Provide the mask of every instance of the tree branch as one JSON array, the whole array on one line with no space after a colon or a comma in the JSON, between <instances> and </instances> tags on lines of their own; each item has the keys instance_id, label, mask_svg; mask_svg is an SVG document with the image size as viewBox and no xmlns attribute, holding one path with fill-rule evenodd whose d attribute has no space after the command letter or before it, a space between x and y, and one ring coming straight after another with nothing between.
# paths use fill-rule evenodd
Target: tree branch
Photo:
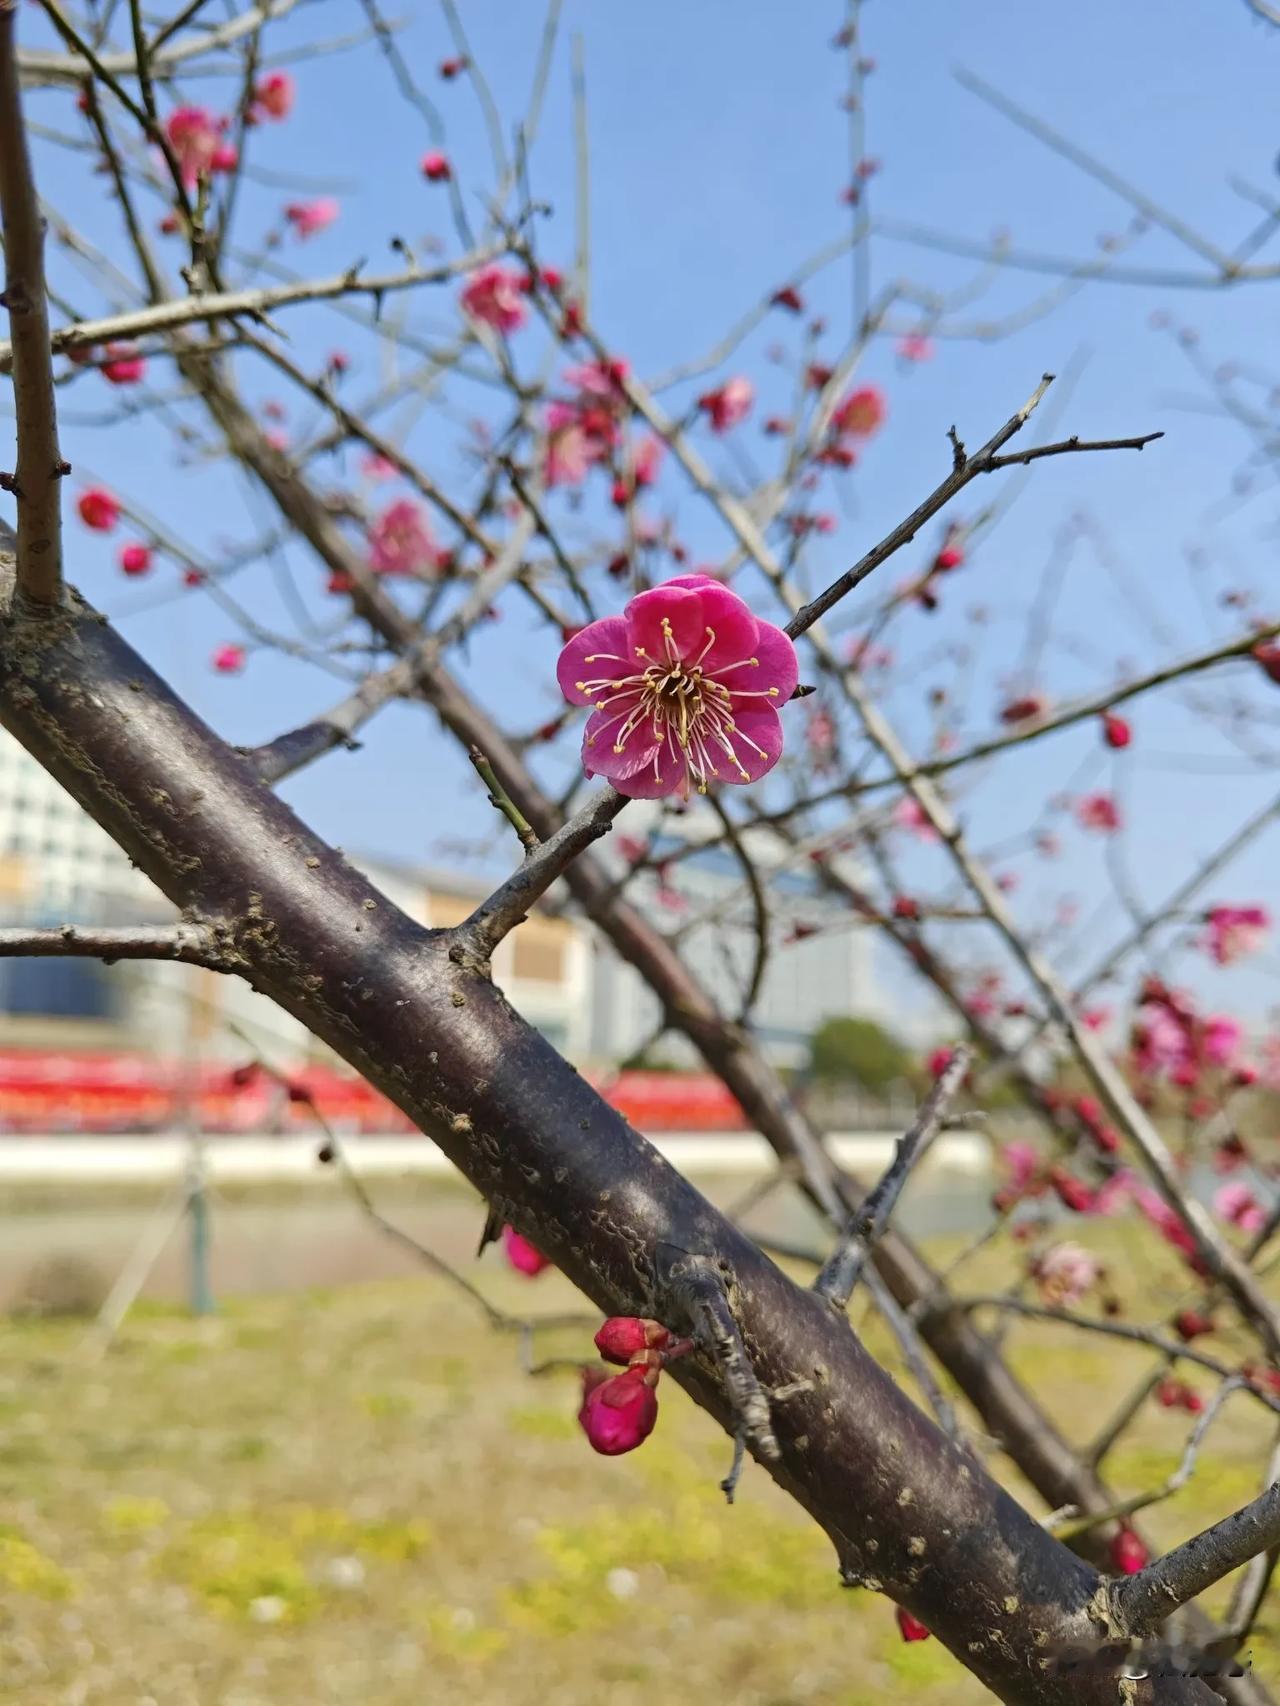
<instances>
[{"instance_id":1,"label":"tree branch","mask_svg":"<svg viewBox=\"0 0 1280 1706\"><path fill-rule=\"evenodd\" d=\"M886 1227L913 1166L923 1157L937 1134L947 1110L971 1065L972 1051L964 1044L957 1046L923 1102L915 1122L898 1142L891 1165L854 1215L811 1288L837 1311L844 1312L877 1241Z\"/></svg>"},{"instance_id":2,"label":"tree branch","mask_svg":"<svg viewBox=\"0 0 1280 1706\"><path fill-rule=\"evenodd\" d=\"M1251 1503L1176 1548L1137 1573L1110 1583L1108 1596L1113 1615L1124 1633L1145 1634L1159 1626L1172 1612L1257 1555L1280 1545L1280 1482L1276 1482Z\"/></svg>"},{"instance_id":3,"label":"tree branch","mask_svg":"<svg viewBox=\"0 0 1280 1706\"><path fill-rule=\"evenodd\" d=\"M62 597L61 480L69 470L59 449L53 386L47 298L44 271L44 234L23 121L16 54L17 0L0 0L0 209L4 235L5 285L2 301L10 316L18 455L14 476L0 475L0 484L15 495L18 521L18 588L32 604L52 610Z\"/></svg>"},{"instance_id":4,"label":"tree branch","mask_svg":"<svg viewBox=\"0 0 1280 1706\"><path fill-rule=\"evenodd\" d=\"M225 950L216 927L206 924L181 923L169 926L145 926L111 927L64 925L57 927L31 929L20 926L0 927L0 957L77 957L98 958L109 964L117 960L179 961L219 970L229 970Z\"/></svg>"}]
</instances>

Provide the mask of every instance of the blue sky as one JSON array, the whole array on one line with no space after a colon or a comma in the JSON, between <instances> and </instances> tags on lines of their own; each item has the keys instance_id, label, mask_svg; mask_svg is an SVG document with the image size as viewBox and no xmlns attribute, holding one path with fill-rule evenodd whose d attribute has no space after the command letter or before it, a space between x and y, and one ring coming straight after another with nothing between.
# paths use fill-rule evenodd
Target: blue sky
<instances>
[{"instance_id":1,"label":"blue sky","mask_svg":"<svg viewBox=\"0 0 1280 1706\"><path fill-rule=\"evenodd\" d=\"M832 507L843 525L809 549L804 573L821 586L907 512L947 469L946 427L980 443L1049 370L1073 376L1058 430L1100 437L1163 429L1166 439L1140 456L1076 457L1040 467L933 617L906 616L895 643L909 663L893 703L908 732L923 735L919 688L942 648L974 639L965 611L987 607L969 726L986 729L1020 656L1026 616L1058 532L1081 514L1135 591L1125 592L1086 544L1070 559L1039 684L1058 697L1111 680L1118 663L1195 650L1235 631L1218 595L1243 584L1275 615L1275 502L1266 492L1241 506L1221 503L1249 446L1238 425L1203 410L1207 394L1174 337L1149 325L1154 310L1196 330L1206 361L1269 365L1280 311L1280 283L1200 291L1093 283L997 341L943 341L935 360L905 375L880 345L863 369L889 393L890 421ZM1124 231L1132 210L959 86L958 66L978 73L1228 249L1261 217L1231 179L1280 198L1274 122L1280 34L1255 21L1242 1L1083 0L1073 7L868 0L863 48L878 61L866 93L867 152L883 163L870 188L871 213L979 241L1004 228L1018 245L1089 258L1102 234ZM574 177L567 35L581 32L588 94L592 316L601 333L645 375L706 351L730 322L850 219L838 198L850 175L842 57L828 46L844 9L723 0L624 7L568 0L530 179L555 212L539 229L548 260L572 258ZM369 45L299 64L296 115L254 137L254 163L301 181L247 185L237 233L251 253L285 201L332 186L343 205L338 224L304 248L285 245L277 258L315 273L388 260L388 236L451 238L443 199L416 171L428 135ZM1248 772L1200 712L1170 697L1137 708L1135 749L1113 764L1090 728L1038 745L964 800L979 845L1016 837L1054 787L1119 784L1132 824L1124 852L1142 894L1159 895L1263 797L1267 778ZM413 859L492 838L490 816L450 745L421 711L394 707L368 729L360 756L335 755L286 788L304 815L339 844ZM236 632L202 594L171 597L173 571L123 586L113 550L71 523L73 575L228 738L263 740L340 697L342 686L301 665L257 655L243 678L214 677L207 655ZM64 448L72 463L139 499L209 551L253 537L269 520L266 503L220 466L181 466L158 423L101 425L121 399L91 375L65 390ZM468 677L504 718L527 728L554 709L553 643L517 602L474 645ZM453 49L434 7L421 5L399 42L448 126L447 148L474 213L492 180L482 122L466 82L441 85L433 66ZM473 0L463 9L474 52L509 123L523 109L543 16L530 0ZM1069 889L1097 919L1077 950L1085 964L1116 922L1098 846L1070 833L1065 864L1024 866L1027 915ZM39 146L40 183L53 204L117 258L116 211L83 157ZM449 416L427 415L408 444L442 484L475 481L461 446L465 420L488 406L479 390L453 384ZM974 278L974 263L880 236L870 250L876 287L900 277L947 292ZM739 442L763 466L759 416L788 404L790 379L763 356L774 340L796 348L796 324L774 315L733 360L762 390L757 417ZM314 363L339 342L367 364L349 394L365 396L375 372L369 339L325 310L282 313L297 358ZM670 471L660 495L698 561L725 554L724 531ZM275 50L359 28L360 7L328 0L299 8L273 35ZM997 321L1040 300L1054 280L1008 270L965 316ZM1261 845L1211 898L1275 901L1274 846ZM805 293L831 321L830 352L850 316L847 260ZM414 327L439 337L455 323L451 291L400 303ZM237 580L236 592L268 621L285 613L267 566ZM1158 230L1129 257L1146 265L1206 269ZM80 309L97 312L111 300L59 256L54 271ZM32 115L69 132L78 126L67 93L37 94ZM1274 999L1273 970L1262 965L1231 986L1256 1011ZM1229 679L1276 726L1280 705L1242 664ZM193 78L185 98L226 104L232 83ZM922 885L942 887L941 867L927 851L907 863ZM887 584L926 560L924 540L880 573ZM241 368L247 393L286 397L275 378ZM304 552L288 552L300 584L315 584ZM993 483L957 506L962 517L996 494ZM702 438L714 464L733 471L732 455ZM1205 569L1187 569L1191 545L1208 551ZM289 399L291 429L307 413Z\"/></svg>"}]
</instances>

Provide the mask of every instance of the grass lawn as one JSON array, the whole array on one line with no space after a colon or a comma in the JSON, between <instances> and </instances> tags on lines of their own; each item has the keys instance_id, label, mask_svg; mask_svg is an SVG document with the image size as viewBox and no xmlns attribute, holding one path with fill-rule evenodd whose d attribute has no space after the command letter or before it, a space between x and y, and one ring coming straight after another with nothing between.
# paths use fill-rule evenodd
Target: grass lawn
<instances>
[{"instance_id":1,"label":"grass lawn","mask_svg":"<svg viewBox=\"0 0 1280 1706\"><path fill-rule=\"evenodd\" d=\"M108 1356L86 1359L83 1323L16 1321L0 1325L0 1697L32 1706L436 1706L482 1701L511 1706L651 1706L655 1703L862 1706L891 1700L957 1706L990 1698L935 1641L903 1645L885 1599L840 1588L825 1538L752 1466L730 1510L715 1486L728 1464L727 1440L667 1381L657 1432L641 1451L614 1461L592 1456L575 1425L577 1379L567 1371L533 1379L521 1371L514 1340L490 1333L442 1282L417 1277L232 1302L205 1322L151 1306L134 1313ZM1094 1432L1145 1368L1147 1353L1048 1328L1017 1328L1006 1347L1077 1437ZM1171 1543L1252 1496L1271 1430L1261 1408L1233 1398L1188 1489L1150 1514L1150 1531ZM1191 1418L1157 1409L1115 1454L1110 1472L1126 1494L1155 1484L1176 1464ZM575 1294L553 1273L530 1285L496 1269L491 1256L480 1277L496 1301L529 1311L573 1308ZM1115 1273L1124 1296L1173 1294L1177 1276L1147 1270ZM1256 1669L1275 1683L1280 1626L1273 1612L1251 1645ZM538 1356L583 1354L588 1327L541 1338ZM1018 1486L1008 1464L988 1448L993 1468ZM898 1367L879 1333L869 1331L874 1350Z\"/></svg>"}]
</instances>

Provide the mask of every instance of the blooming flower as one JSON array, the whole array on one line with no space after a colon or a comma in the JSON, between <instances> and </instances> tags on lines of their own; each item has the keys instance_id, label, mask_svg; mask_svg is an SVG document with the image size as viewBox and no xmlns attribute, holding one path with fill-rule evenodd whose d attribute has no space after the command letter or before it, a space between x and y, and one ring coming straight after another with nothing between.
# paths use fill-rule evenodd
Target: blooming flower
<instances>
[{"instance_id":1,"label":"blooming flower","mask_svg":"<svg viewBox=\"0 0 1280 1706\"><path fill-rule=\"evenodd\" d=\"M145 573L151 567L152 555L149 547L141 543L130 543L121 547L118 558L121 569L126 575L135 576Z\"/></svg>"},{"instance_id":2,"label":"blooming flower","mask_svg":"<svg viewBox=\"0 0 1280 1706\"><path fill-rule=\"evenodd\" d=\"M707 414L712 431L718 433L725 432L746 418L754 400L754 388L750 380L738 375L727 380L719 387L697 398L697 406Z\"/></svg>"},{"instance_id":3,"label":"blooming flower","mask_svg":"<svg viewBox=\"0 0 1280 1706\"><path fill-rule=\"evenodd\" d=\"M307 202L289 203L284 209L284 216L300 240L308 239L332 225L339 216L340 206L337 199L326 197Z\"/></svg>"},{"instance_id":4,"label":"blooming flower","mask_svg":"<svg viewBox=\"0 0 1280 1706\"><path fill-rule=\"evenodd\" d=\"M437 151L426 153L422 159L420 168L423 176L431 183L447 182L453 176L450 163L444 154Z\"/></svg>"},{"instance_id":5,"label":"blooming flower","mask_svg":"<svg viewBox=\"0 0 1280 1706\"><path fill-rule=\"evenodd\" d=\"M400 575L420 573L436 566L437 549L421 509L410 499L401 499L388 506L374 521L369 532L369 564L374 573Z\"/></svg>"},{"instance_id":6,"label":"blooming flower","mask_svg":"<svg viewBox=\"0 0 1280 1706\"><path fill-rule=\"evenodd\" d=\"M706 575L677 577L630 600L621 617L606 618L584 627L563 647L557 669L559 684L569 702L591 707L582 748L586 772L606 776L624 795L648 798L704 792L713 780L741 784L759 780L775 765L784 744L777 708L790 698L799 675L793 642L780 629L756 617L741 598Z\"/></svg>"},{"instance_id":7,"label":"blooming flower","mask_svg":"<svg viewBox=\"0 0 1280 1706\"><path fill-rule=\"evenodd\" d=\"M518 1272L530 1278L535 1277L552 1264L535 1246L525 1239L509 1225L502 1228L502 1241L504 1253L510 1266Z\"/></svg>"},{"instance_id":8,"label":"blooming flower","mask_svg":"<svg viewBox=\"0 0 1280 1706\"><path fill-rule=\"evenodd\" d=\"M120 502L109 492L103 488L87 488L77 500L77 511L82 521L90 530L108 532L115 526L120 514Z\"/></svg>"},{"instance_id":9,"label":"blooming flower","mask_svg":"<svg viewBox=\"0 0 1280 1706\"><path fill-rule=\"evenodd\" d=\"M893 810L893 821L899 827L908 829L921 841L933 841L938 839L937 833L923 807L913 796L905 796Z\"/></svg>"},{"instance_id":10,"label":"blooming flower","mask_svg":"<svg viewBox=\"0 0 1280 1706\"><path fill-rule=\"evenodd\" d=\"M228 674L238 673L243 669L246 659L245 647L237 644L227 644L215 650L211 660L214 669L219 673Z\"/></svg>"},{"instance_id":11,"label":"blooming flower","mask_svg":"<svg viewBox=\"0 0 1280 1706\"><path fill-rule=\"evenodd\" d=\"M589 1368L583 1371L583 1399L578 1418L592 1448L602 1455L619 1455L638 1447L651 1434L657 1418L658 1402L655 1389L659 1370L633 1367L611 1377L599 1369Z\"/></svg>"},{"instance_id":12,"label":"blooming flower","mask_svg":"<svg viewBox=\"0 0 1280 1706\"><path fill-rule=\"evenodd\" d=\"M258 82L254 92L254 111L256 115L274 120L282 120L288 117L293 108L296 92L294 80L287 71L273 71Z\"/></svg>"},{"instance_id":13,"label":"blooming flower","mask_svg":"<svg viewBox=\"0 0 1280 1706\"><path fill-rule=\"evenodd\" d=\"M1051 1305L1059 1307L1073 1305L1084 1296L1100 1275L1102 1268L1094 1255L1075 1242L1065 1242L1051 1247L1040 1256L1033 1268L1033 1277L1042 1298Z\"/></svg>"},{"instance_id":14,"label":"blooming flower","mask_svg":"<svg viewBox=\"0 0 1280 1706\"><path fill-rule=\"evenodd\" d=\"M114 385L127 385L139 382L144 376L146 364L145 359L132 344L109 343L105 348L104 353L107 359L102 362L100 370L105 378Z\"/></svg>"},{"instance_id":15,"label":"blooming flower","mask_svg":"<svg viewBox=\"0 0 1280 1706\"><path fill-rule=\"evenodd\" d=\"M895 344L895 354L902 360L916 364L933 358L935 351L933 340L923 333L910 333L899 338Z\"/></svg>"},{"instance_id":16,"label":"blooming flower","mask_svg":"<svg viewBox=\"0 0 1280 1706\"><path fill-rule=\"evenodd\" d=\"M1121 815L1119 807L1113 796L1100 792L1084 795L1076 802L1075 811L1077 821L1082 828L1109 833L1121 828Z\"/></svg>"},{"instance_id":17,"label":"blooming flower","mask_svg":"<svg viewBox=\"0 0 1280 1706\"><path fill-rule=\"evenodd\" d=\"M1266 1213L1248 1186L1240 1182L1228 1182L1223 1184L1214 1196L1214 1211L1224 1220L1251 1234L1261 1231L1266 1222Z\"/></svg>"},{"instance_id":18,"label":"blooming flower","mask_svg":"<svg viewBox=\"0 0 1280 1706\"><path fill-rule=\"evenodd\" d=\"M1262 947L1271 926L1271 918L1266 909L1257 905L1239 907L1219 906L1210 909L1206 915L1207 930L1202 944L1216 963L1224 967Z\"/></svg>"},{"instance_id":19,"label":"blooming flower","mask_svg":"<svg viewBox=\"0 0 1280 1706\"><path fill-rule=\"evenodd\" d=\"M869 385L854 388L835 409L832 419L833 428L838 434L856 437L869 437L879 429L886 418L887 408L883 394L878 387Z\"/></svg>"},{"instance_id":20,"label":"blooming flower","mask_svg":"<svg viewBox=\"0 0 1280 1706\"><path fill-rule=\"evenodd\" d=\"M526 322L527 310L520 291L520 275L496 263L481 268L469 278L460 295L461 307L472 318L505 334L518 329Z\"/></svg>"},{"instance_id":21,"label":"blooming flower","mask_svg":"<svg viewBox=\"0 0 1280 1706\"><path fill-rule=\"evenodd\" d=\"M171 113L165 124L165 135L179 168L184 184L193 187L200 177L210 172L221 141L222 129L219 123L207 109L193 106L182 106Z\"/></svg>"}]
</instances>

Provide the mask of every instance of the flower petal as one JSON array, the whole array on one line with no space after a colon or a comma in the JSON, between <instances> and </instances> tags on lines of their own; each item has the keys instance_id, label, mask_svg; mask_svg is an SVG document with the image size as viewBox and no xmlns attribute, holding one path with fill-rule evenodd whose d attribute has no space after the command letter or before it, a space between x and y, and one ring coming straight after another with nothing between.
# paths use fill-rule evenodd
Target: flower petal
<instances>
[{"instance_id":1,"label":"flower petal","mask_svg":"<svg viewBox=\"0 0 1280 1706\"><path fill-rule=\"evenodd\" d=\"M646 718L633 728L622 743L623 751L617 752L618 738L628 719L625 713L620 716L618 707L598 710L589 718L585 728L582 752L584 767L616 783L651 766L659 744L653 737L651 720Z\"/></svg>"},{"instance_id":2,"label":"flower petal","mask_svg":"<svg viewBox=\"0 0 1280 1706\"><path fill-rule=\"evenodd\" d=\"M664 620L670 624L672 641L679 657L696 656L705 642L701 589L677 588L663 585L637 595L626 606L625 614L631 634L633 659L641 649L644 655L637 659L636 668L648 663L663 665L669 660L669 652L663 626Z\"/></svg>"},{"instance_id":3,"label":"flower petal","mask_svg":"<svg viewBox=\"0 0 1280 1706\"><path fill-rule=\"evenodd\" d=\"M754 706L734 715L734 727L728 736L745 776L740 774L736 765L726 762L718 766L722 779L734 785L742 785L760 780L775 765L783 749L783 733L777 713L768 706Z\"/></svg>"},{"instance_id":4,"label":"flower petal","mask_svg":"<svg viewBox=\"0 0 1280 1706\"><path fill-rule=\"evenodd\" d=\"M557 678L562 692L571 703L580 705L593 704L600 694L587 694L577 683L589 680L612 679L636 672L630 656L627 624L622 617L610 617L588 624L569 640L561 651L557 666Z\"/></svg>"},{"instance_id":5,"label":"flower petal","mask_svg":"<svg viewBox=\"0 0 1280 1706\"><path fill-rule=\"evenodd\" d=\"M618 791L632 798L656 799L673 794L687 800L690 792L690 782L687 764L683 755L671 740L660 747L652 750L647 767L623 778L614 778L614 785Z\"/></svg>"},{"instance_id":6,"label":"flower petal","mask_svg":"<svg viewBox=\"0 0 1280 1706\"><path fill-rule=\"evenodd\" d=\"M744 601L728 588L709 580L697 589L701 604L704 632L697 648L690 657L691 663L701 657L701 666L705 674L712 676L723 667L757 655L757 638L762 625ZM736 670L725 682L731 687L735 681L744 683L745 675L757 676L759 670ZM715 637L704 655L700 655L707 643L707 630Z\"/></svg>"},{"instance_id":7,"label":"flower petal","mask_svg":"<svg viewBox=\"0 0 1280 1706\"><path fill-rule=\"evenodd\" d=\"M796 649L790 637L780 628L764 620L759 620L755 654L759 659L758 679L751 684L762 689L776 686L779 690L776 703L785 703L794 691L799 679L799 665Z\"/></svg>"}]
</instances>

